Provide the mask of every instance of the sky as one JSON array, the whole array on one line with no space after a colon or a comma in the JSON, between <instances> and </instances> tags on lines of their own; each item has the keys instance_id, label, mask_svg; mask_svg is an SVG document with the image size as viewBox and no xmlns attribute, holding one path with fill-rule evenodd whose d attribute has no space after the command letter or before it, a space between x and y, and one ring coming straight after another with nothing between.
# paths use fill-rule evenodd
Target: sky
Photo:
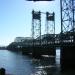
<instances>
[{"instance_id":1,"label":"sky","mask_svg":"<svg viewBox=\"0 0 75 75\"><path fill-rule=\"evenodd\" d=\"M16 37L31 37L32 31L31 33L32 19L32 10L44 12L48 12L47 11L51 13L54 12L55 12L55 28L56 26L55 30L56 28L55 32L58 33L60 32L60 0L50 1L41 1L37 2L39 1L35 2L31 1L19 0L0 0L0 46L5 46L9 45L12 41L13 42ZM45 15L42 15L42 33L46 32L44 31L45 19Z\"/></svg>"}]
</instances>

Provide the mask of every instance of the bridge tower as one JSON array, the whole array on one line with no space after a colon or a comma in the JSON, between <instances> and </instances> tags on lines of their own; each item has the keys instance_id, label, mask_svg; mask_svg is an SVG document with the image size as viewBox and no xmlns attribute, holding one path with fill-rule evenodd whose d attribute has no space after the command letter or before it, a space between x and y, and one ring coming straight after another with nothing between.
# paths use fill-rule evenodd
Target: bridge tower
<instances>
[{"instance_id":1,"label":"bridge tower","mask_svg":"<svg viewBox=\"0 0 75 75\"><path fill-rule=\"evenodd\" d=\"M35 12L33 9L32 14L32 36L33 40L41 40L41 12L39 11L40 12ZM41 41L38 42L41 44Z\"/></svg>"},{"instance_id":2,"label":"bridge tower","mask_svg":"<svg viewBox=\"0 0 75 75\"><path fill-rule=\"evenodd\" d=\"M54 12L53 13L46 12L46 25L45 25L46 37L49 37L49 35L51 35L52 34L52 36L50 36L50 39L49 38L47 38L47 45L49 40L50 41L51 39L52 43L54 43L54 40L55 38L53 38L53 37L55 37L54 33L55 34L55 13ZM51 38L52 37L52 38Z\"/></svg>"},{"instance_id":3,"label":"bridge tower","mask_svg":"<svg viewBox=\"0 0 75 75\"><path fill-rule=\"evenodd\" d=\"M37 12L33 10L32 13L32 32L33 44L33 48L32 52L33 56L37 56L38 52L37 54L37 50L38 48L34 46L42 45L41 44L41 12L39 11Z\"/></svg>"},{"instance_id":4,"label":"bridge tower","mask_svg":"<svg viewBox=\"0 0 75 75\"><path fill-rule=\"evenodd\" d=\"M55 56L56 55L56 51L54 45L53 45L55 41L55 13L54 12L52 13L46 12L45 15L46 13L46 18L45 31L44 42L45 40L45 45L44 49L45 53L49 54L47 55L51 55ZM52 47L51 45L52 43Z\"/></svg>"},{"instance_id":5,"label":"bridge tower","mask_svg":"<svg viewBox=\"0 0 75 75\"><path fill-rule=\"evenodd\" d=\"M55 18L54 20L55 16L55 13L54 12L52 13L46 12L46 34L55 34Z\"/></svg>"},{"instance_id":6,"label":"bridge tower","mask_svg":"<svg viewBox=\"0 0 75 75\"><path fill-rule=\"evenodd\" d=\"M60 61L61 65L61 69L64 70L73 69L74 68L75 70L75 60L74 62L75 58L75 0L60 0L61 14L61 55L60 59L61 57Z\"/></svg>"}]
</instances>

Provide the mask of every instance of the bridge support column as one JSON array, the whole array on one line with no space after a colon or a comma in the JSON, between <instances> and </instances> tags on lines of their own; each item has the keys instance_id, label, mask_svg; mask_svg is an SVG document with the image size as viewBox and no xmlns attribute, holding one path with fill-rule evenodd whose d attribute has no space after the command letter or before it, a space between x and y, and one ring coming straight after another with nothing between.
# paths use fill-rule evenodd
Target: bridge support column
<instances>
[{"instance_id":1,"label":"bridge support column","mask_svg":"<svg viewBox=\"0 0 75 75\"><path fill-rule=\"evenodd\" d=\"M71 46L73 47L69 46L67 47L62 47L61 50L60 62L61 66L61 71L74 70L75 70L75 46Z\"/></svg>"}]
</instances>

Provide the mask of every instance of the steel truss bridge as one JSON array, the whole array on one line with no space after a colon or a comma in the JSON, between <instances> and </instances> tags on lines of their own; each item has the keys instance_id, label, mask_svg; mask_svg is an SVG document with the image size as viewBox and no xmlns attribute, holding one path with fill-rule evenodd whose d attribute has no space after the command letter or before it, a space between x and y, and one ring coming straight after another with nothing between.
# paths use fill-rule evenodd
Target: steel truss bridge
<instances>
[{"instance_id":1,"label":"steel truss bridge","mask_svg":"<svg viewBox=\"0 0 75 75\"><path fill-rule=\"evenodd\" d=\"M33 9L32 14L32 36L33 40L29 41L27 44L27 46L31 48L33 45L33 52L32 50L33 56L39 56L41 52L43 54L47 52L47 53L51 52L51 54L55 55L55 47L61 47L61 60L60 58L61 67L62 69L67 68L66 70L70 68L74 68L75 70L75 0L60 0L60 9L61 13L60 11L61 17L61 30L60 34L55 34L55 14L57 13L52 12L54 13L46 12L46 13L39 11L34 11ZM43 36L41 33L42 30L41 25L42 27L41 20L41 14L46 14L46 19L45 32L46 32ZM46 50L49 49L49 51Z\"/></svg>"},{"instance_id":2,"label":"steel truss bridge","mask_svg":"<svg viewBox=\"0 0 75 75\"><path fill-rule=\"evenodd\" d=\"M30 40L26 40L26 42L24 44L24 48L22 48L22 52L25 53L33 52L32 53L33 57L38 57L43 54L56 55L55 50L56 47L60 47L61 49L60 56L60 60L61 68L62 70L66 69L66 70L70 69L70 70L74 69L75 71L75 0L60 0L60 12L61 16L59 16L61 19L61 23L60 28L61 26L61 32L59 34L55 34L55 17L56 13L54 12L52 13L48 12L34 11L33 9L32 14L32 39ZM41 16L42 18L41 14L45 14L46 15L46 19L44 20L46 20L45 29L45 33L42 35L41 31L42 32ZM35 1L41 1L39 0L32 0ZM53 0L48 0L51 1L55 1Z\"/></svg>"}]
</instances>

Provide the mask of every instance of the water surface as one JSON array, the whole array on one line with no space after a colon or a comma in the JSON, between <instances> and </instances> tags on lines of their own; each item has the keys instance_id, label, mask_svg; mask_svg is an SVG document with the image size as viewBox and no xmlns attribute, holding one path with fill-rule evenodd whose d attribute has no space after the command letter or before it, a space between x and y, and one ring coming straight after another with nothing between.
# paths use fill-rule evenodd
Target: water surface
<instances>
[{"instance_id":1,"label":"water surface","mask_svg":"<svg viewBox=\"0 0 75 75\"><path fill-rule=\"evenodd\" d=\"M39 59L33 59L27 56L23 55L22 54L18 52L14 52L6 50L0 50L0 68L3 67L6 69L6 73L8 73L14 75L53 75L58 74L58 72L60 64L60 59L59 61L60 57L59 59L60 54L58 50L56 53L56 57L50 57L52 56L42 58L41 60Z\"/></svg>"}]
</instances>

